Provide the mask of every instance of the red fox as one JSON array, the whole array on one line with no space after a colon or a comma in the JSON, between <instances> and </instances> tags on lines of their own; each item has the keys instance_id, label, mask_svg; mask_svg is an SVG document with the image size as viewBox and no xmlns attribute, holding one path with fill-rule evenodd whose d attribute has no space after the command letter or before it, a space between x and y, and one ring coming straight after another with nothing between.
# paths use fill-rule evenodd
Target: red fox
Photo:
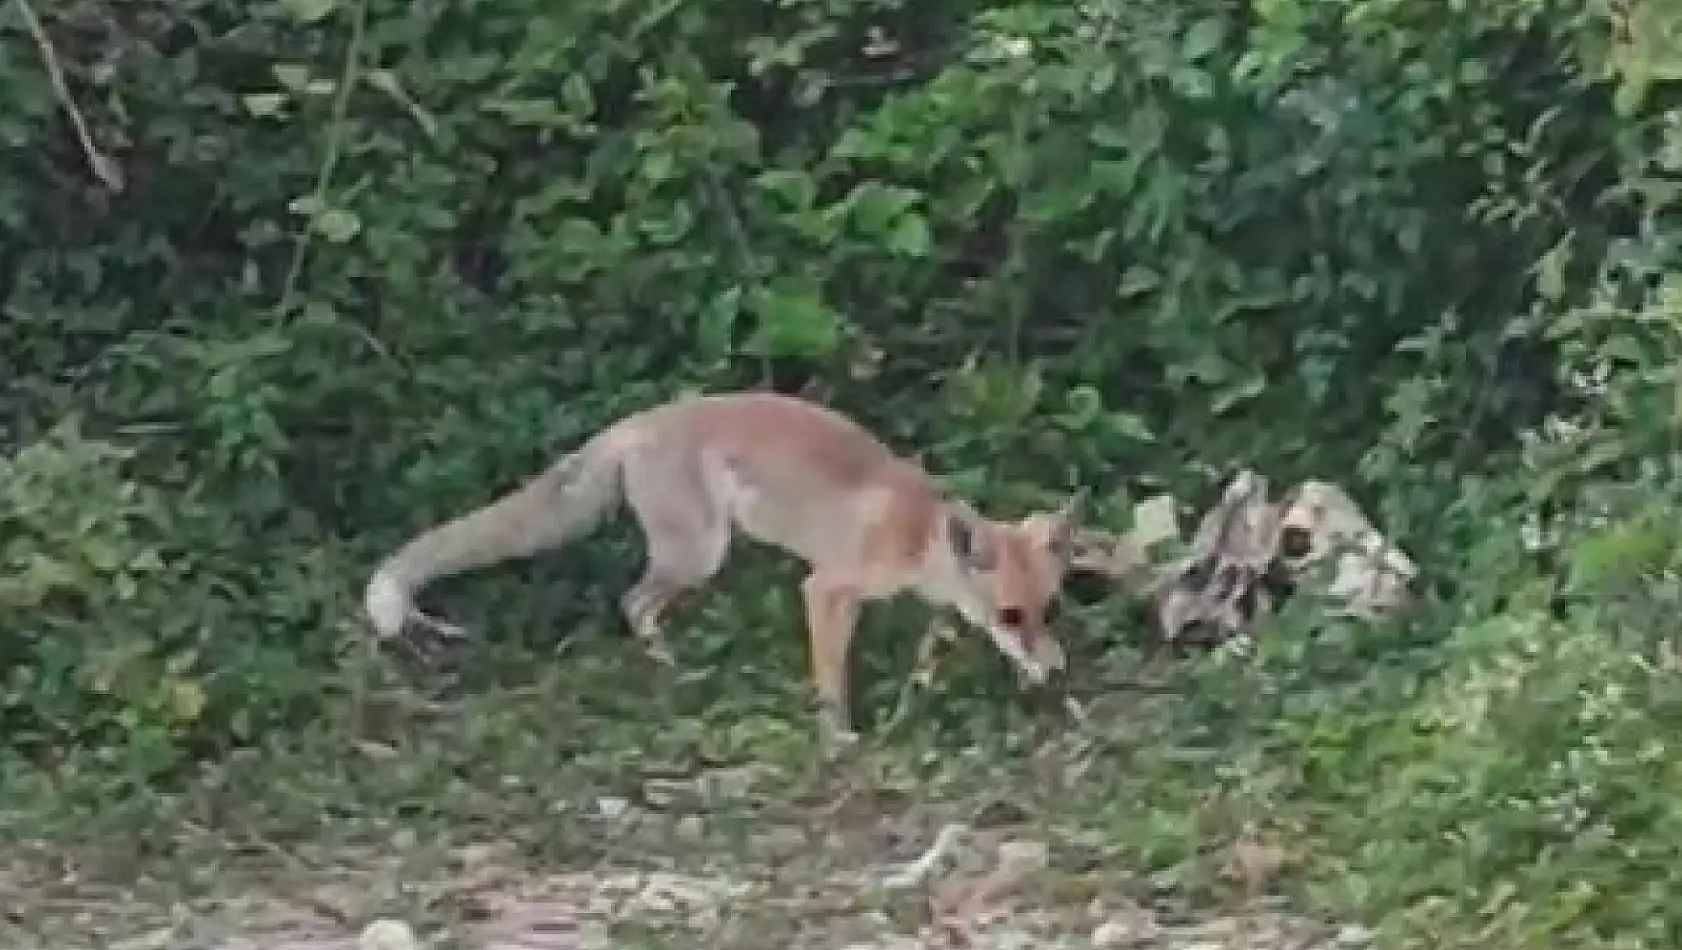
<instances>
[{"instance_id":1,"label":"red fox","mask_svg":"<svg viewBox=\"0 0 1682 950\"><path fill-rule=\"evenodd\" d=\"M410 540L378 567L366 587L364 605L374 630L382 637L397 637L411 620L455 636L462 632L421 612L412 601L415 590L433 579L558 547L595 527L621 501L628 504L646 540L646 563L641 578L619 599L622 612L645 652L658 663L673 663L662 633L661 616L677 595L703 586L719 572L736 532L803 558L809 571L802 585L813 675L822 719L845 732L851 729L845 690L849 648L862 603L911 591L935 606L950 607L983 631L1030 683L1040 685L1066 668L1064 650L1047 625L1047 615L1068 564L1086 493L1077 491L1059 510L1035 512L1015 523L990 520L942 491L929 475L852 420L807 400L760 391L683 397L624 417L512 493Z\"/></svg>"}]
</instances>

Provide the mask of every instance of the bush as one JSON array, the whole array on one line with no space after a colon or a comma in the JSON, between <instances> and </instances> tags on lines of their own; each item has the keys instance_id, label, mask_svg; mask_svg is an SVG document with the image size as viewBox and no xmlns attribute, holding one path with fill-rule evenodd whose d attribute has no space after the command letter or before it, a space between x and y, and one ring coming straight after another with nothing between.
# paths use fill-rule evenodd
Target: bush
<instances>
[{"instance_id":1,"label":"bush","mask_svg":"<svg viewBox=\"0 0 1682 950\"><path fill-rule=\"evenodd\" d=\"M323 658L286 635L319 623L330 606L328 584L326 558L319 553L265 575L261 565L246 569L218 539L227 522L189 491L170 491L135 477L132 450L109 441L85 438L73 419L19 450L0 466L0 625L5 683L0 715L14 767L26 761L45 771L94 769L122 787L172 781L189 759L247 742L318 712L321 697L312 667Z\"/></svg>"}]
</instances>

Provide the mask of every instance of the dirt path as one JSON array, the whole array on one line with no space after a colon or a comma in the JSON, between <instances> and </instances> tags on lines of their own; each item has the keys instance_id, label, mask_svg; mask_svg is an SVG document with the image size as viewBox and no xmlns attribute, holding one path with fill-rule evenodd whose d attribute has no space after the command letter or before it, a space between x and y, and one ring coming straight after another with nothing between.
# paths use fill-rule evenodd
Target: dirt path
<instances>
[{"instance_id":1,"label":"dirt path","mask_svg":"<svg viewBox=\"0 0 1682 950\"><path fill-rule=\"evenodd\" d=\"M478 844L388 858L369 853L323 870L305 870L294 859L252 855L237 871L222 869L192 897L170 896L184 881L125 889L58 886L36 880L36 899L10 919L26 940L7 945L120 950L620 950L698 948L745 950L998 950L1069 947L1157 950L1358 950L1371 942L1357 927L1334 928L1258 907L1224 913L1175 911L1130 900L1108 872L1059 870L1041 842L949 826L917 855L856 863L813 847L774 863L735 855L716 861L645 853L637 866L605 864L561 873L538 873L503 846ZM784 852L799 846L795 829L785 829Z\"/></svg>"}]
</instances>

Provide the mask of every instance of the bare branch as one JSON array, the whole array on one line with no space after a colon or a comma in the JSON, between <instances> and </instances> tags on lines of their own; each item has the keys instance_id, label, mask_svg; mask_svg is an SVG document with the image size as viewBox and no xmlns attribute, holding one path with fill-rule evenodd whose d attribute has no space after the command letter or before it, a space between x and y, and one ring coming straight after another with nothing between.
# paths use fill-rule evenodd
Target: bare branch
<instances>
[{"instance_id":1,"label":"bare branch","mask_svg":"<svg viewBox=\"0 0 1682 950\"><path fill-rule=\"evenodd\" d=\"M68 117L85 158L93 174L107 190L113 193L122 193L125 184L121 168L114 159L100 151L94 143L87 121L72 96L56 51L35 10L28 0L15 0L26 25L40 53L43 65L60 106Z\"/></svg>"}]
</instances>

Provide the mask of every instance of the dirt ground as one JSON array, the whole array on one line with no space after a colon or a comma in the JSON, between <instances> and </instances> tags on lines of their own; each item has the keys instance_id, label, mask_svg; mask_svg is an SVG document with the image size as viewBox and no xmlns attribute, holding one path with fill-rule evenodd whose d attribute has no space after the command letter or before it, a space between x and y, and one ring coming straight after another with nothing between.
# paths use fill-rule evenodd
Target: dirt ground
<instances>
[{"instance_id":1,"label":"dirt ground","mask_svg":"<svg viewBox=\"0 0 1682 950\"><path fill-rule=\"evenodd\" d=\"M723 772L684 782L651 783L638 802L602 796L555 820L571 833L588 828L588 846L543 854L513 840L428 840L411 829L395 829L382 847L283 847L258 840L207 839L147 866L125 886L111 872L91 873L43 846L14 853L5 884L7 945L110 950L408 950L421 947L472 950L634 950L641 948L756 950L1004 950L1008 948L1101 947L1176 950L1355 950L1371 943L1363 930L1293 917L1258 897L1193 910L1170 894L1152 894L1122 868L1107 865L1091 850L1049 837L1007 806L933 805L849 794L795 808L712 809L705 798L752 781Z\"/></svg>"}]
</instances>

